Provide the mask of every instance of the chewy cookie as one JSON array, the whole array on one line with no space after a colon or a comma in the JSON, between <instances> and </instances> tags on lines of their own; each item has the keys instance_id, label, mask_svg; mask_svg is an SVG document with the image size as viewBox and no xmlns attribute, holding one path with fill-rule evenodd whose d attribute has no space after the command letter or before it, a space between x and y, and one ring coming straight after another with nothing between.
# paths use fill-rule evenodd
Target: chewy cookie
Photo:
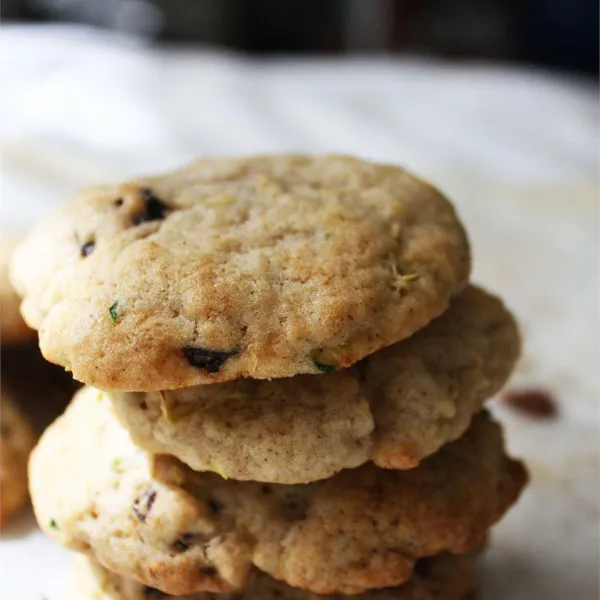
<instances>
[{"instance_id":1,"label":"chewy cookie","mask_svg":"<svg viewBox=\"0 0 600 600\"><path fill-rule=\"evenodd\" d=\"M19 311L21 300L10 283L9 274L9 261L14 249L20 240L16 238L0 238L0 343L3 347L17 345L29 341L35 337L35 331L29 328L24 321Z\"/></svg>"},{"instance_id":2,"label":"chewy cookie","mask_svg":"<svg viewBox=\"0 0 600 600\"><path fill-rule=\"evenodd\" d=\"M15 405L3 380L0 398L0 526L4 525L27 501L28 497L27 463L30 452L35 443L35 436L30 426Z\"/></svg>"},{"instance_id":3,"label":"chewy cookie","mask_svg":"<svg viewBox=\"0 0 600 600\"><path fill-rule=\"evenodd\" d=\"M348 600L348 597L339 594L323 596L288 586L263 574L254 578L245 589L228 594L216 594L204 592L183 596L170 596L132 580L126 580L103 568L96 562L80 554L76 559L71 595L68 600ZM474 570L475 557L471 555L458 556L446 554L431 558L419 560L416 564L414 573L408 582L396 588L373 590L351 597L355 600L467 600L465 595L472 591L475 583Z\"/></svg>"},{"instance_id":4,"label":"chewy cookie","mask_svg":"<svg viewBox=\"0 0 600 600\"><path fill-rule=\"evenodd\" d=\"M466 235L450 203L434 188L395 166L379 165L347 157L274 156L239 159L204 159L173 173L82 193L76 200L60 207L31 233L13 259L12 279L24 299L21 309L28 323L39 330L41 350L48 359L70 369L77 379L106 390L141 391L164 390L249 377L256 379L280 378L350 366L367 355L407 337L441 314L466 284L471 266Z\"/></svg>"},{"instance_id":5,"label":"chewy cookie","mask_svg":"<svg viewBox=\"0 0 600 600\"><path fill-rule=\"evenodd\" d=\"M500 428L485 416L478 417L462 439L448 444L415 469L404 471L380 469L371 464L342 472L322 482L294 486L231 481L209 473L195 473L172 457L148 455L138 449L117 419L107 398L90 387L78 393L68 411L46 431L30 460L31 489L37 520L45 531L63 545L88 554L111 571L166 593L184 595L202 591L225 592L246 586L254 567L292 586L323 594L334 593L356 594L372 588L395 587L410 580L416 560L444 552L463 553L475 548L488 530L517 498L527 478L523 466L505 456Z\"/></svg>"},{"instance_id":6,"label":"chewy cookie","mask_svg":"<svg viewBox=\"0 0 600 600\"><path fill-rule=\"evenodd\" d=\"M473 414L481 410L484 401L499 390L511 372L519 352L519 337L515 322L500 300L474 287L470 287L453 301L448 311L410 338L376 353L349 369L317 377L308 375L269 381L247 380L168 391L143 393L115 392L109 394L118 415L137 445L151 452L174 455L195 470L212 471L229 478L280 483L305 483L328 477L345 468L354 468L372 459L378 466L396 469L412 468L447 442L457 438L467 429Z\"/></svg>"}]
</instances>

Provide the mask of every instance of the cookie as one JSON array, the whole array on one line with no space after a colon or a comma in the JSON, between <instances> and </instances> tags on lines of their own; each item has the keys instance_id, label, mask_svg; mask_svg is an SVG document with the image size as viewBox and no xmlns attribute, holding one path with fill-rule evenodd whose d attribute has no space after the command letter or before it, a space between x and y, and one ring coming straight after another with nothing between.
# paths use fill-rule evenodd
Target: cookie
<instances>
[{"instance_id":1,"label":"cookie","mask_svg":"<svg viewBox=\"0 0 600 600\"><path fill-rule=\"evenodd\" d=\"M356 594L372 588L395 587L409 580L417 559L445 552L464 553L478 545L486 532L518 497L527 477L521 465L505 456L500 428L486 417L478 417L465 435L422 462L418 468L406 471L386 470L368 464L316 483L293 486L226 480L212 473L195 473L173 457L148 455L137 448L117 419L107 398L90 387L78 393L66 413L46 431L30 459L30 485L35 512L41 527L59 543L92 556L112 572L176 596L202 591L225 592L244 587L256 569L292 586L323 594L333 593Z\"/></svg>"},{"instance_id":2,"label":"cookie","mask_svg":"<svg viewBox=\"0 0 600 600\"><path fill-rule=\"evenodd\" d=\"M473 414L481 410L484 401L499 390L511 372L519 352L519 337L515 322L500 300L474 287L469 287L452 304L447 312L410 338L376 353L349 369L320 376L307 375L269 381L247 380L169 391L140 393L116 392L108 393L118 415L137 445L151 452L174 455L195 470L212 471L228 478L289 484L304 483L326 478L345 468L354 468L372 459L380 467L399 469L412 468L447 442L457 438L467 429Z\"/></svg>"},{"instance_id":3,"label":"cookie","mask_svg":"<svg viewBox=\"0 0 600 600\"><path fill-rule=\"evenodd\" d=\"M19 311L21 300L14 289L10 282L9 275L9 261L14 249L20 240L15 238L2 238L0 241L0 342L3 347L17 345L28 341L35 338L35 331L28 327L24 321Z\"/></svg>"},{"instance_id":4,"label":"cookie","mask_svg":"<svg viewBox=\"0 0 600 600\"><path fill-rule=\"evenodd\" d=\"M21 309L28 323L39 330L41 350L48 359L66 367L77 379L106 390L145 391L173 389L242 378L272 379L347 367L375 351L407 337L441 314L466 284L471 266L466 235L450 203L434 188L395 166L379 165L347 157L274 156L239 159L202 159L177 172L86 192L58 209L31 233L13 259L12 279L24 299Z\"/></svg>"},{"instance_id":5,"label":"cookie","mask_svg":"<svg viewBox=\"0 0 600 600\"><path fill-rule=\"evenodd\" d=\"M35 443L35 438L31 427L16 407L3 382L0 398L0 526L4 526L17 511L27 503L28 497L27 462L29 454Z\"/></svg>"},{"instance_id":6,"label":"cookie","mask_svg":"<svg viewBox=\"0 0 600 600\"><path fill-rule=\"evenodd\" d=\"M71 595L68 600L347 600L347 596L335 595L323 596L288 586L263 574L254 578L244 590L229 594L216 594L204 592L183 596L168 596L159 591L132 580L124 579L105 569L96 562L80 554L76 559ZM433 558L419 560L416 564L414 573L408 582L399 587L370 591L353 596L353 600L466 600L465 595L473 590L475 583L474 565L475 557L470 555L454 556L447 553Z\"/></svg>"}]
</instances>

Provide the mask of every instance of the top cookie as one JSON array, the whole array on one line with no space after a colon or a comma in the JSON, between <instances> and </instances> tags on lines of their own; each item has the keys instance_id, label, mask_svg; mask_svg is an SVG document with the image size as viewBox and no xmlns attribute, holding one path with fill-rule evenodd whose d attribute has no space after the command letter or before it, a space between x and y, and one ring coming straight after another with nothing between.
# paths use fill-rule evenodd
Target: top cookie
<instances>
[{"instance_id":1,"label":"top cookie","mask_svg":"<svg viewBox=\"0 0 600 600\"><path fill-rule=\"evenodd\" d=\"M24 299L21 309L29 325L40 329L40 344L45 357L70 369L76 378L104 389L129 390L163 390L248 377L259 379L285 377L349 366L368 354L411 335L441 313L466 284L470 268L468 241L450 203L436 190L398 167L378 165L347 157L278 156L241 159L203 159L175 173L82 193L76 200L59 208L33 231L14 257L12 277Z\"/></svg>"},{"instance_id":2,"label":"top cookie","mask_svg":"<svg viewBox=\"0 0 600 600\"><path fill-rule=\"evenodd\" d=\"M19 311L19 307L21 300L10 283L8 268L10 258L14 249L20 240L17 238L2 238L0 242L0 338L2 347L17 345L30 340L35 337L35 332L26 325Z\"/></svg>"}]
</instances>

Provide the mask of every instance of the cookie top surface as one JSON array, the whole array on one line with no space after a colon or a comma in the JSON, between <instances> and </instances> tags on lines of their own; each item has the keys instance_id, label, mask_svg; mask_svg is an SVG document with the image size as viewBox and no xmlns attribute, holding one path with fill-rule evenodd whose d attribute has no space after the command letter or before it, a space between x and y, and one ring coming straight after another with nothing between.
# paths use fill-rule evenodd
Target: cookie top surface
<instances>
[{"instance_id":1,"label":"cookie top surface","mask_svg":"<svg viewBox=\"0 0 600 600\"><path fill-rule=\"evenodd\" d=\"M372 459L378 466L397 469L414 468L425 457L438 450L443 444L460 436L468 427L473 414L481 410L484 401L499 390L511 372L519 352L519 337L515 322L500 300L475 287L468 287L451 305L446 312L410 338L378 352L348 369L319 376L306 375L269 381L247 380L161 392L111 392L109 396L119 417L136 444L151 452L174 455L195 470L215 472L227 478L290 484L308 482L326 478L345 468L354 468Z\"/></svg>"},{"instance_id":2,"label":"cookie top surface","mask_svg":"<svg viewBox=\"0 0 600 600\"><path fill-rule=\"evenodd\" d=\"M91 388L79 392L67 413L46 431L30 460L30 485L35 512L41 527L61 544L95 557L106 569L167 593L183 595L202 591L225 592L244 587L256 569L290 585L318 593L359 593L369 589L399 586L410 579L416 560L444 552L463 553L477 547L487 530L517 498L527 478L521 465L505 456L500 428L485 417L477 418L463 438L449 445L410 471L383 470L369 464L320 482L294 486L225 480L215 474L195 473L172 457L148 455L138 449L118 422L106 397Z\"/></svg>"},{"instance_id":3,"label":"cookie top surface","mask_svg":"<svg viewBox=\"0 0 600 600\"><path fill-rule=\"evenodd\" d=\"M3 347L17 345L29 341L35 337L35 331L28 327L24 321L20 313L19 308L21 300L14 289L10 282L9 275L9 262L15 247L21 242L19 238L3 238L0 238L0 342Z\"/></svg>"},{"instance_id":4,"label":"cookie top surface","mask_svg":"<svg viewBox=\"0 0 600 600\"><path fill-rule=\"evenodd\" d=\"M184 596L167 596L134 580L127 580L105 569L96 562L82 555L77 555L72 584L72 590L69 600L224 600L347 600L347 596L337 594L324 596L288 586L263 574L256 576L243 590L228 594L214 594L206 591ZM399 587L369 591L353 596L354 600L463 600L465 594L473 590L475 582L474 570L475 557L469 554L460 556L445 554L418 561L413 574L408 582Z\"/></svg>"},{"instance_id":5,"label":"cookie top surface","mask_svg":"<svg viewBox=\"0 0 600 600\"><path fill-rule=\"evenodd\" d=\"M14 403L3 384L0 397L0 525L4 525L27 501L28 495L27 463L30 452L35 443L35 437L29 424Z\"/></svg>"},{"instance_id":6,"label":"cookie top surface","mask_svg":"<svg viewBox=\"0 0 600 600\"><path fill-rule=\"evenodd\" d=\"M409 336L441 313L466 284L470 267L468 241L451 205L437 190L396 167L375 164L348 157L279 156L238 159L204 159L174 173L82 193L77 199L59 208L30 234L13 259L12 279L24 298L21 310L30 325L40 330L40 344L45 357L70 369L77 379L104 389L148 391L170 389L248 377L259 379L278 378L351 365L372 352Z\"/></svg>"}]
</instances>

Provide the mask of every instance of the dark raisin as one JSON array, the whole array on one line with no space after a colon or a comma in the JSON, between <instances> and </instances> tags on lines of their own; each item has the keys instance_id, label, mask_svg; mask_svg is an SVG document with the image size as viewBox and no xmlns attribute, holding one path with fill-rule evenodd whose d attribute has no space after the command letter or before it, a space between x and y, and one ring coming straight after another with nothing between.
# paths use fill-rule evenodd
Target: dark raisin
<instances>
[{"instance_id":1,"label":"dark raisin","mask_svg":"<svg viewBox=\"0 0 600 600\"><path fill-rule=\"evenodd\" d=\"M90 255L93 251L95 248L95 242L96 241L92 240L87 242L81 246L80 253L82 257L86 257Z\"/></svg>"},{"instance_id":2,"label":"dark raisin","mask_svg":"<svg viewBox=\"0 0 600 600\"><path fill-rule=\"evenodd\" d=\"M151 587L145 586L143 589L144 597L150 600L158 600L168 598L168 594L165 593L157 589Z\"/></svg>"},{"instance_id":3,"label":"dark raisin","mask_svg":"<svg viewBox=\"0 0 600 600\"><path fill-rule=\"evenodd\" d=\"M503 403L518 411L530 417L540 419L550 419L556 417L558 411L556 401L549 392L541 389L526 389L522 390L513 390L506 393L503 398Z\"/></svg>"},{"instance_id":4,"label":"dark raisin","mask_svg":"<svg viewBox=\"0 0 600 600\"><path fill-rule=\"evenodd\" d=\"M123 198L119 197L120 198L115 199L113 203L115 207L120 207L122 206L124 202Z\"/></svg>"},{"instance_id":5,"label":"dark raisin","mask_svg":"<svg viewBox=\"0 0 600 600\"><path fill-rule=\"evenodd\" d=\"M213 576L217 574L217 570L215 567L208 565L204 566L202 566L199 570L201 574L208 576Z\"/></svg>"},{"instance_id":6,"label":"dark raisin","mask_svg":"<svg viewBox=\"0 0 600 600\"><path fill-rule=\"evenodd\" d=\"M190 533L185 533L178 538L172 545L173 550L180 553L187 551L192 544L197 540L197 535Z\"/></svg>"},{"instance_id":7,"label":"dark raisin","mask_svg":"<svg viewBox=\"0 0 600 600\"><path fill-rule=\"evenodd\" d=\"M219 369L225 362L229 358L238 354L238 351L216 351L187 346L183 348L184 356L191 365L202 369L210 373L217 373Z\"/></svg>"},{"instance_id":8,"label":"dark raisin","mask_svg":"<svg viewBox=\"0 0 600 600\"><path fill-rule=\"evenodd\" d=\"M207 501L207 504L211 510L214 515L217 515L221 513L223 509L223 506L220 502L215 499L211 497L209 497Z\"/></svg>"},{"instance_id":9,"label":"dark raisin","mask_svg":"<svg viewBox=\"0 0 600 600\"><path fill-rule=\"evenodd\" d=\"M142 495L135 500L132 507L135 514L142 523L145 523L146 519L150 512L155 501L157 493L153 488L147 488L142 494Z\"/></svg>"},{"instance_id":10,"label":"dark raisin","mask_svg":"<svg viewBox=\"0 0 600 600\"><path fill-rule=\"evenodd\" d=\"M144 207L143 211L135 216L133 221L136 226L146 222L163 219L165 216L167 211L167 207L158 197L153 194L151 190L145 188L140 191Z\"/></svg>"},{"instance_id":11,"label":"dark raisin","mask_svg":"<svg viewBox=\"0 0 600 600\"><path fill-rule=\"evenodd\" d=\"M261 488L261 491L263 495L269 495L272 493L272 489L271 487L267 485L263 485Z\"/></svg>"}]
</instances>

